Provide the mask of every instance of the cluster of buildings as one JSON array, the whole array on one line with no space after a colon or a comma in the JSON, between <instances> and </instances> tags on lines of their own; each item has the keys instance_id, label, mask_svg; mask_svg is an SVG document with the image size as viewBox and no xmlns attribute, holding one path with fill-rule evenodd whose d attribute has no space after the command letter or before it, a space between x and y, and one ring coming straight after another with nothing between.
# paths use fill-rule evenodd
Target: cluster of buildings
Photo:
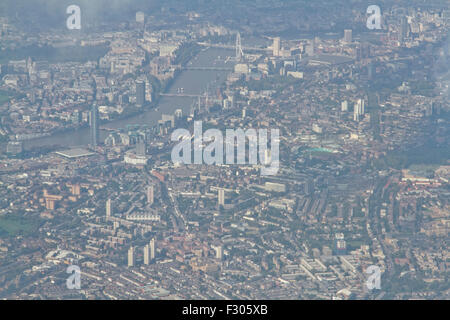
<instances>
[{"instance_id":1,"label":"cluster of buildings","mask_svg":"<svg viewBox=\"0 0 450 320\"><path fill-rule=\"evenodd\" d=\"M438 85L431 86L441 44L449 29L445 11L433 10L412 12L398 25L391 23L397 17L393 11L385 16L382 30L370 35L346 29L340 37L291 40L275 37L265 46L248 49L238 33L233 68L213 96L202 96L189 115L178 109L172 114L162 114L155 126L133 126L111 131L104 140L100 138L100 123L120 114L142 110L158 99L162 85L183 71L179 59L190 40L200 46L213 46L214 37L233 35L230 28L201 24L181 32L178 25L172 30L148 31L146 14L138 12L132 26L121 31L92 33L84 42L109 42L107 52L96 61L46 64L31 60L10 62L0 86L25 94L0 105L2 133L10 138L0 162L0 297L23 299L71 298L106 299L373 299L449 298L448 277L450 253L446 245L450 228L449 176L448 155L437 150L448 148L448 100ZM202 120L204 125L224 131L229 128L276 128L280 130L280 169L276 175L260 176L260 164L184 164L171 162L171 132L178 127L192 128L195 120ZM65 126L89 126L89 145L23 158L21 141L29 135L48 134ZM76 265L81 269L81 289L66 288L67 266ZM382 272L381 289L372 290L366 285L369 266L378 266ZM296 23L298 28L314 23L308 18ZM201 16L191 11L186 18L195 22ZM433 153L432 162L426 153Z\"/></svg>"}]
</instances>

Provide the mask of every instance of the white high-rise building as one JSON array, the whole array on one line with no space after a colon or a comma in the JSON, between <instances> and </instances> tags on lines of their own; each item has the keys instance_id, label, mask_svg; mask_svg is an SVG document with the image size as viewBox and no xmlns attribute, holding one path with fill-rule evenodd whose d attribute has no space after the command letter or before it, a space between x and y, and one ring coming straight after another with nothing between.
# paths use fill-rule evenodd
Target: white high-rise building
<instances>
[{"instance_id":1,"label":"white high-rise building","mask_svg":"<svg viewBox=\"0 0 450 320\"><path fill-rule=\"evenodd\" d=\"M355 105L354 106L354 121L360 121L361 115L363 115L365 112L365 102L363 99L359 99Z\"/></svg>"},{"instance_id":2,"label":"white high-rise building","mask_svg":"<svg viewBox=\"0 0 450 320\"><path fill-rule=\"evenodd\" d=\"M112 213L112 203L111 199L108 199L106 203L106 217L110 217Z\"/></svg>"},{"instance_id":3,"label":"white high-rise building","mask_svg":"<svg viewBox=\"0 0 450 320\"><path fill-rule=\"evenodd\" d=\"M342 101L341 104L341 111L344 112L348 111L348 103L345 99L345 101Z\"/></svg>"},{"instance_id":4,"label":"white high-rise building","mask_svg":"<svg viewBox=\"0 0 450 320\"><path fill-rule=\"evenodd\" d=\"M361 116L362 115L365 113L365 101L362 99L358 99L358 103L357 101L358 107L358 112Z\"/></svg>"},{"instance_id":5,"label":"white high-rise building","mask_svg":"<svg viewBox=\"0 0 450 320\"><path fill-rule=\"evenodd\" d=\"M273 56L280 56L281 50L281 41L280 37L275 37L273 40Z\"/></svg>"},{"instance_id":6,"label":"white high-rise building","mask_svg":"<svg viewBox=\"0 0 450 320\"><path fill-rule=\"evenodd\" d=\"M128 267L133 267L134 265L134 248L132 247L130 247L128 251Z\"/></svg>"},{"instance_id":7,"label":"white high-rise building","mask_svg":"<svg viewBox=\"0 0 450 320\"><path fill-rule=\"evenodd\" d=\"M216 259L221 260L223 259L223 247L220 245L216 245L218 246L213 246L213 249L215 250L216 256L215 254Z\"/></svg>"},{"instance_id":8,"label":"white high-rise building","mask_svg":"<svg viewBox=\"0 0 450 320\"><path fill-rule=\"evenodd\" d=\"M268 149L266 149L264 155L264 165L269 166L271 163L271 151Z\"/></svg>"},{"instance_id":9,"label":"white high-rise building","mask_svg":"<svg viewBox=\"0 0 450 320\"><path fill-rule=\"evenodd\" d=\"M144 12L139 11L137 12L136 13L136 22L140 23L144 23L145 21L145 16Z\"/></svg>"},{"instance_id":10,"label":"white high-rise building","mask_svg":"<svg viewBox=\"0 0 450 320\"><path fill-rule=\"evenodd\" d=\"M156 243L155 238L152 238L149 245L150 247L150 260L154 260L155 258Z\"/></svg>"},{"instance_id":11,"label":"white high-rise building","mask_svg":"<svg viewBox=\"0 0 450 320\"><path fill-rule=\"evenodd\" d=\"M225 190L223 189L219 189L218 192L218 205L222 205L222 207L225 203Z\"/></svg>"},{"instance_id":12,"label":"white high-rise building","mask_svg":"<svg viewBox=\"0 0 450 320\"><path fill-rule=\"evenodd\" d=\"M150 206L151 205L154 203L154 187L155 186L151 185L147 187L147 202Z\"/></svg>"},{"instance_id":13,"label":"white high-rise building","mask_svg":"<svg viewBox=\"0 0 450 320\"><path fill-rule=\"evenodd\" d=\"M349 43L353 42L352 41L352 30L350 29L345 29L344 32L344 42Z\"/></svg>"},{"instance_id":14,"label":"white high-rise building","mask_svg":"<svg viewBox=\"0 0 450 320\"><path fill-rule=\"evenodd\" d=\"M355 103L354 107L353 120L358 122L360 119L359 108L358 103Z\"/></svg>"},{"instance_id":15,"label":"white high-rise building","mask_svg":"<svg viewBox=\"0 0 450 320\"><path fill-rule=\"evenodd\" d=\"M150 248L148 244L144 246L143 251L144 263L145 265L149 265L150 259Z\"/></svg>"}]
</instances>

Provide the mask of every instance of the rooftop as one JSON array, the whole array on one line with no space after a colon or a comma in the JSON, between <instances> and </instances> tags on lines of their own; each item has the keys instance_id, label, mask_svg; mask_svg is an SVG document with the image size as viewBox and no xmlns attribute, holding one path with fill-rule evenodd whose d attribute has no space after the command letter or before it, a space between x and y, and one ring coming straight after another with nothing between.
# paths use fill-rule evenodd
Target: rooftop
<instances>
[{"instance_id":1,"label":"rooftop","mask_svg":"<svg viewBox=\"0 0 450 320\"><path fill-rule=\"evenodd\" d=\"M95 153L83 148L74 148L70 149L67 150L61 151L54 152L57 154L63 156L63 157L73 159L71 158L76 158L94 155Z\"/></svg>"}]
</instances>

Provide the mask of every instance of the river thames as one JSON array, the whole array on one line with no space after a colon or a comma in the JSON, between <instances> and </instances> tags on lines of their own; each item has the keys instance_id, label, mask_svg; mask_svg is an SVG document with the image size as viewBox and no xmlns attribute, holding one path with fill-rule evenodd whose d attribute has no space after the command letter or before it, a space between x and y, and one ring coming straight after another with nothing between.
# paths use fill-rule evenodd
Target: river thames
<instances>
[{"instance_id":1,"label":"river thames","mask_svg":"<svg viewBox=\"0 0 450 320\"><path fill-rule=\"evenodd\" d=\"M138 124L143 125L154 126L161 118L163 114L173 114L176 109L182 109L184 115L188 114L193 103L197 103L197 98L193 97L182 97L162 96L155 109L144 109L142 113L123 119L116 120L102 124L100 128L117 129L125 128L128 125ZM198 95L203 94L209 85L209 93L215 92L215 88L223 84L227 77L228 71L207 70L184 70L179 73L166 93L176 94L179 88L183 88L183 93L187 95ZM32 148L58 145L62 147L84 146L89 144L89 128L85 127L80 129L57 133L50 136L23 141L24 148L28 150ZM226 61L228 57L233 55L233 51L228 49L212 48L204 49L188 63L187 67L205 67L232 68L234 63L232 61ZM108 135L108 131L100 130L100 137L102 141Z\"/></svg>"}]
</instances>

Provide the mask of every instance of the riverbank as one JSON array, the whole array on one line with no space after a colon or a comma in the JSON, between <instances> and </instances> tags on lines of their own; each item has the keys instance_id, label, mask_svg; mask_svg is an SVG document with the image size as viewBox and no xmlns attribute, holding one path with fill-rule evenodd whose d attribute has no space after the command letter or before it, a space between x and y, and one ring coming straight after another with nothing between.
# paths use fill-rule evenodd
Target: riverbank
<instances>
[{"instance_id":1,"label":"riverbank","mask_svg":"<svg viewBox=\"0 0 450 320\"><path fill-rule=\"evenodd\" d=\"M152 104L133 113L129 113L116 118L110 121L102 122L100 127L117 130L123 128L129 125L142 125L155 126L163 114L173 114L177 109L181 109L185 115L190 112L191 106L197 102L197 98L186 96L176 96L172 97L162 96L157 98ZM164 93L177 93L177 88L183 88L185 95L199 95L204 93L205 88L209 86L209 89L214 92L214 87L219 85L225 81L228 74L228 71L200 70L180 70L173 79L173 80L164 84ZM85 127L74 130L69 128L47 137L24 141L24 149L29 150L35 148L41 148L58 145L62 147L84 146L88 144L90 140L89 127ZM221 66L225 64L223 57L232 55L234 51L227 49L209 48L200 52L191 60L195 66ZM100 139L106 138L109 133L104 130L100 130Z\"/></svg>"}]
</instances>

